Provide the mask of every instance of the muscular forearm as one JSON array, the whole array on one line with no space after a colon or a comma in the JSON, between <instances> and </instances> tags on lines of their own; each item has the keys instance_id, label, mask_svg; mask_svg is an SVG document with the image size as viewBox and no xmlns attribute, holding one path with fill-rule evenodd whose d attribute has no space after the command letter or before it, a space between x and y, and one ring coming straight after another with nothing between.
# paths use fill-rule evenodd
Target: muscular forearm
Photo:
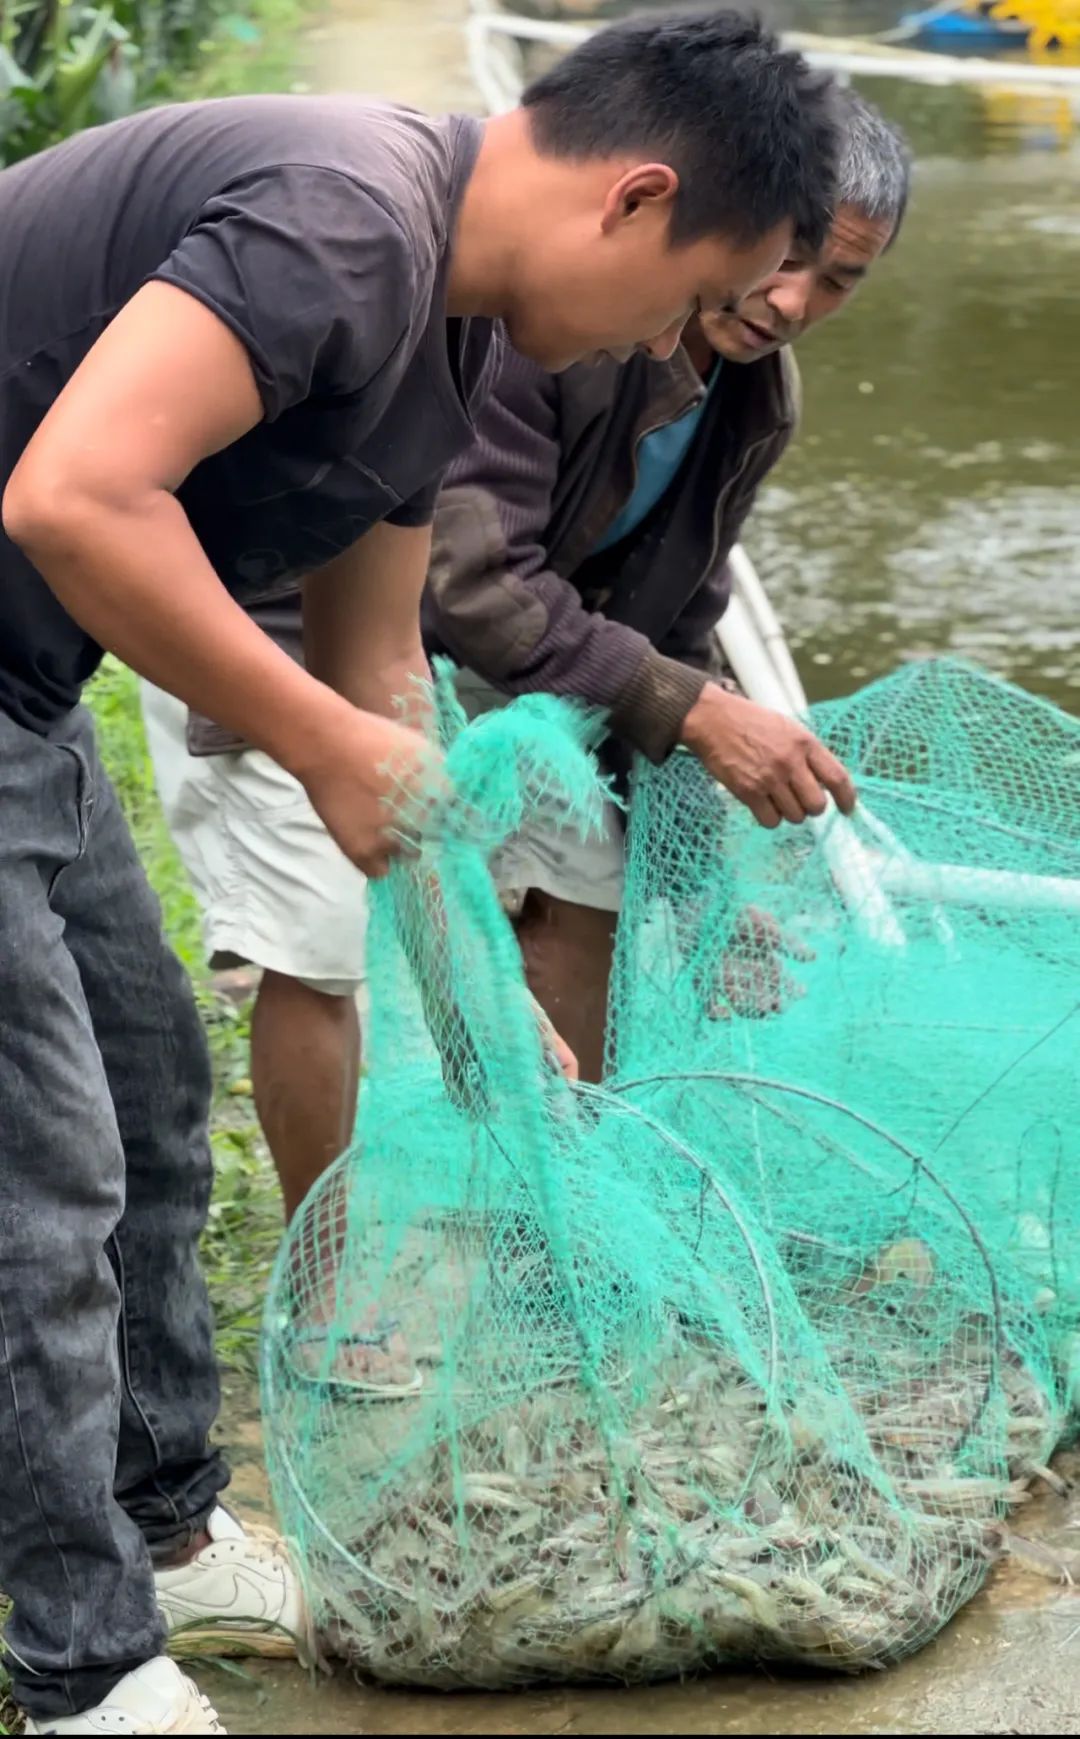
<instances>
[{"instance_id":1,"label":"muscular forearm","mask_svg":"<svg viewBox=\"0 0 1080 1739\"><path fill-rule=\"evenodd\" d=\"M122 505L74 498L39 515L29 500L5 499L4 515L7 532L24 549L70 614L102 645L142 675L269 754L301 778L308 765L325 758L326 747L339 728L345 702L276 647L228 595L207 560L177 500L165 491L153 491Z\"/></svg>"},{"instance_id":2,"label":"muscular forearm","mask_svg":"<svg viewBox=\"0 0 1080 1739\"><path fill-rule=\"evenodd\" d=\"M170 285L149 283L117 314L52 407L23 453L4 490L2 507L5 532L24 550L73 617L102 645L228 731L268 752L302 782L317 814L347 857L371 877L385 874L400 844L396 818L404 799L429 790L437 759L421 735L359 710L277 648L224 591L175 495L197 466L243 439L264 415L263 399L246 347L202 302ZM374 613L377 626L389 607L381 596ZM386 641L396 651L409 637Z\"/></svg>"}]
</instances>

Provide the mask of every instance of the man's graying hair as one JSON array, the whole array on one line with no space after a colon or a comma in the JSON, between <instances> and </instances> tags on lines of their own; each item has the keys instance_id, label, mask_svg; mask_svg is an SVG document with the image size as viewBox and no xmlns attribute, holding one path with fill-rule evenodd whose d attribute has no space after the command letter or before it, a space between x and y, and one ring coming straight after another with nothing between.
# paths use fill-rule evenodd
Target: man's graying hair
<instances>
[{"instance_id":1,"label":"man's graying hair","mask_svg":"<svg viewBox=\"0 0 1080 1739\"><path fill-rule=\"evenodd\" d=\"M845 92L843 115L845 135L839 165L836 195L837 210L846 205L871 221L889 221L892 226L889 247L894 242L902 224L909 200L912 174L912 156L904 134L884 117L875 106L854 92Z\"/></svg>"}]
</instances>

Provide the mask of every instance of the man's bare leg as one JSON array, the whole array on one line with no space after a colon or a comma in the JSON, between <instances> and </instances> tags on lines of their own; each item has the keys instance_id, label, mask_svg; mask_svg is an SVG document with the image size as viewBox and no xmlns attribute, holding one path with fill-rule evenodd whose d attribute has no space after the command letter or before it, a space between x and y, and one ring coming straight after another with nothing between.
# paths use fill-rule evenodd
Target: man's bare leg
<instances>
[{"instance_id":1,"label":"man's bare leg","mask_svg":"<svg viewBox=\"0 0 1080 1739\"><path fill-rule=\"evenodd\" d=\"M355 1122L360 1058L360 1026L354 997L324 994L282 974L266 971L262 978L252 1018L252 1077L257 1113L278 1172L287 1218L292 1221L315 1183L351 1141ZM375 1304L352 1318L353 1300L340 1294L347 1184L321 1196L317 1209L309 1213L293 1250L303 1329L296 1356L313 1379L324 1380L329 1347L333 1349L333 1380L390 1393L410 1393L419 1381L408 1344L393 1324L383 1333Z\"/></svg>"},{"instance_id":2,"label":"man's bare leg","mask_svg":"<svg viewBox=\"0 0 1080 1739\"><path fill-rule=\"evenodd\" d=\"M354 997L328 995L277 972L265 971L262 977L254 1008L251 1028L252 1078L256 1110L278 1173L288 1220L292 1218L313 1184L350 1142L355 1121L360 1061L360 1028Z\"/></svg>"},{"instance_id":3,"label":"man's bare leg","mask_svg":"<svg viewBox=\"0 0 1080 1739\"><path fill-rule=\"evenodd\" d=\"M617 914L559 900L537 890L530 890L515 925L530 990L578 1059L581 1080L596 1084L602 1076L610 973L612 965Z\"/></svg>"}]
</instances>

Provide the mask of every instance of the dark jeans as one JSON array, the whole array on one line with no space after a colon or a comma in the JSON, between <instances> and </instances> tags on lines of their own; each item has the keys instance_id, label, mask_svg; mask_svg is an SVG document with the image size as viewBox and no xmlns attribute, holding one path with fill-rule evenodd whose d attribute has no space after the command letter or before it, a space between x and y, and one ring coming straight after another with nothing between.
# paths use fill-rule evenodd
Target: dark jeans
<instances>
[{"instance_id":1,"label":"dark jeans","mask_svg":"<svg viewBox=\"0 0 1080 1739\"><path fill-rule=\"evenodd\" d=\"M90 716L81 707L41 738L0 715L0 1587L15 1603L6 1638L16 1697L39 1719L92 1707L128 1671L160 1652L164 1633L153 1595L152 1559L167 1560L200 1529L229 1476L207 1441L219 1401L209 1304L196 1259L212 1181L207 1129L211 1071L191 987L162 936L160 914L97 753Z\"/></svg>"}]
</instances>

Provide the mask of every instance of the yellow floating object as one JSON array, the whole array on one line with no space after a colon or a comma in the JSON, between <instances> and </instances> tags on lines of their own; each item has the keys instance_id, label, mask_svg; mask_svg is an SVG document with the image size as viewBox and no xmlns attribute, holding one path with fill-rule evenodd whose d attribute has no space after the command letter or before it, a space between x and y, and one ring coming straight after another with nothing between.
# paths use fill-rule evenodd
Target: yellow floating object
<instances>
[{"instance_id":1,"label":"yellow floating object","mask_svg":"<svg viewBox=\"0 0 1080 1739\"><path fill-rule=\"evenodd\" d=\"M1053 49L1080 49L1080 0L997 0L989 9L989 17L1002 22L1016 22L1028 29L1028 47L1034 51ZM974 11L986 10L977 3L970 4L967 9Z\"/></svg>"}]
</instances>

